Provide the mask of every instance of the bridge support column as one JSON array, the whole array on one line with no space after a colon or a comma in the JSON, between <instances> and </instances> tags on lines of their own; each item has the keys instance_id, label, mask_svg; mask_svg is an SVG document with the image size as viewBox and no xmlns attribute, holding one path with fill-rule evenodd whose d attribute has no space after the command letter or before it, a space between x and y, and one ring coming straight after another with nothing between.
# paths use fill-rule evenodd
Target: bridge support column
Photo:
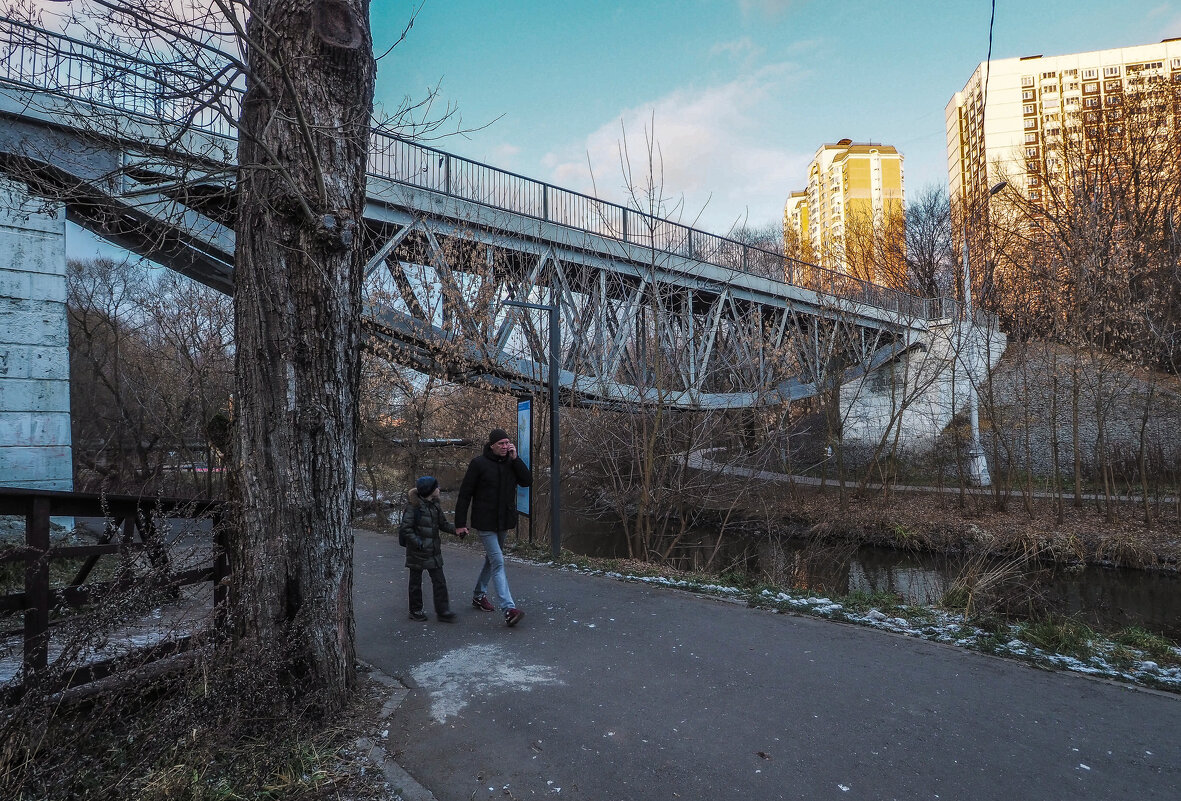
<instances>
[{"instance_id":1,"label":"bridge support column","mask_svg":"<svg viewBox=\"0 0 1181 801\"><path fill-rule=\"evenodd\" d=\"M30 196L23 185L0 177L0 486L69 491L73 488L69 380L68 331L66 305L65 209Z\"/></svg>"},{"instance_id":2,"label":"bridge support column","mask_svg":"<svg viewBox=\"0 0 1181 801\"><path fill-rule=\"evenodd\" d=\"M922 346L911 350L895 362L840 387L844 443L869 448L884 442L888 449L897 435L900 447L910 451L927 451L934 447L938 437L956 415L969 409L973 390L983 385L1007 345L1007 336L995 329L986 329L960 321L932 327L923 337ZM984 453L973 449L965 466L975 482Z\"/></svg>"}]
</instances>

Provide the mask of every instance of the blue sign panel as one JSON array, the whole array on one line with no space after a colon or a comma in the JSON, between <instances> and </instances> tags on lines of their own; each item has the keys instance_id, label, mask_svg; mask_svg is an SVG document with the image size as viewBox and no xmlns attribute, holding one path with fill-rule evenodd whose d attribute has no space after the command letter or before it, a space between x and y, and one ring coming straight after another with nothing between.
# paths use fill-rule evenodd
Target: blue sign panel
<instances>
[{"instance_id":1,"label":"blue sign panel","mask_svg":"<svg viewBox=\"0 0 1181 801\"><path fill-rule=\"evenodd\" d=\"M530 399L519 399L517 407L517 449L518 455L524 462L526 466L531 468L532 416ZM530 512L531 502L531 487L518 487L516 503L518 512L528 516Z\"/></svg>"}]
</instances>

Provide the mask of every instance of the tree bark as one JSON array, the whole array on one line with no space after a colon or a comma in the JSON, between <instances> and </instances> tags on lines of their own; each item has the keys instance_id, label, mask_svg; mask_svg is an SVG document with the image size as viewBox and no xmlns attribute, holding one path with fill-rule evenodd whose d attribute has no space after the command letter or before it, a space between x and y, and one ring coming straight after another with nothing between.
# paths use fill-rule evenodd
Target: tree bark
<instances>
[{"instance_id":1,"label":"tree bark","mask_svg":"<svg viewBox=\"0 0 1181 801\"><path fill-rule=\"evenodd\" d=\"M366 0L256 0L247 26L249 77L240 120L235 282L237 491L239 503L231 589L238 638L269 653L283 654L294 687L324 713L341 708L355 682L351 516L358 426L357 403L363 257L360 246L375 69Z\"/></svg>"}]
</instances>

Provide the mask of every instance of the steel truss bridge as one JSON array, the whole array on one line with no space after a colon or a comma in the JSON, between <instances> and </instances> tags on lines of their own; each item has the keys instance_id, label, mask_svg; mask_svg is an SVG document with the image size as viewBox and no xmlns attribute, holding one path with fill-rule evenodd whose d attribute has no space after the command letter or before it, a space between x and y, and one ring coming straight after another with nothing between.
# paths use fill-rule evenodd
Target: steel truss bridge
<instances>
[{"instance_id":1,"label":"steel truss bridge","mask_svg":"<svg viewBox=\"0 0 1181 801\"><path fill-rule=\"evenodd\" d=\"M646 213L494 168L375 129L372 134L366 210L367 328L372 344L398 362L442 377L515 391L544 391L549 379L547 332L542 314L504 301L559 306L562 331L559 382L565 400L581 404L658 403L677 408L741 408L806 398L893 361L960 313L951 299L920 298L791 259ZM0 18L0 168L34 195L62 205L69 220L124 248L229 294L233 291L236 148L235 130L243 78L228 67L211 77L180 63L152 60Z\"/></svg>"}]
</instances>

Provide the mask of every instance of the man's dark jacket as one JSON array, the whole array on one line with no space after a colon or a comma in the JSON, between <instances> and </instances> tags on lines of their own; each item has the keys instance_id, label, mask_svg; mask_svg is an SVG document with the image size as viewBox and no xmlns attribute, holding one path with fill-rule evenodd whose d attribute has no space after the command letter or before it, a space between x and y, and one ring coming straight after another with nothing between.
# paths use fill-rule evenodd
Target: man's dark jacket
<instances>
[{"instance_id":1,"label":"man's dark jacket","mask_svg":"<svg viewBox=\"0 0 1181 801\"><path fill-rule=\"evenodd\" d=\"M470 503L470 526L480 531L505 531L517 526L516 486L529 487L533 481L528 468L520 458L499 457L493 454L490 445L485 445L483 454L471 460L459 491L455 512L455 527L460 528L468 527L468 508Z\"/></svg>"}]
</instances>

